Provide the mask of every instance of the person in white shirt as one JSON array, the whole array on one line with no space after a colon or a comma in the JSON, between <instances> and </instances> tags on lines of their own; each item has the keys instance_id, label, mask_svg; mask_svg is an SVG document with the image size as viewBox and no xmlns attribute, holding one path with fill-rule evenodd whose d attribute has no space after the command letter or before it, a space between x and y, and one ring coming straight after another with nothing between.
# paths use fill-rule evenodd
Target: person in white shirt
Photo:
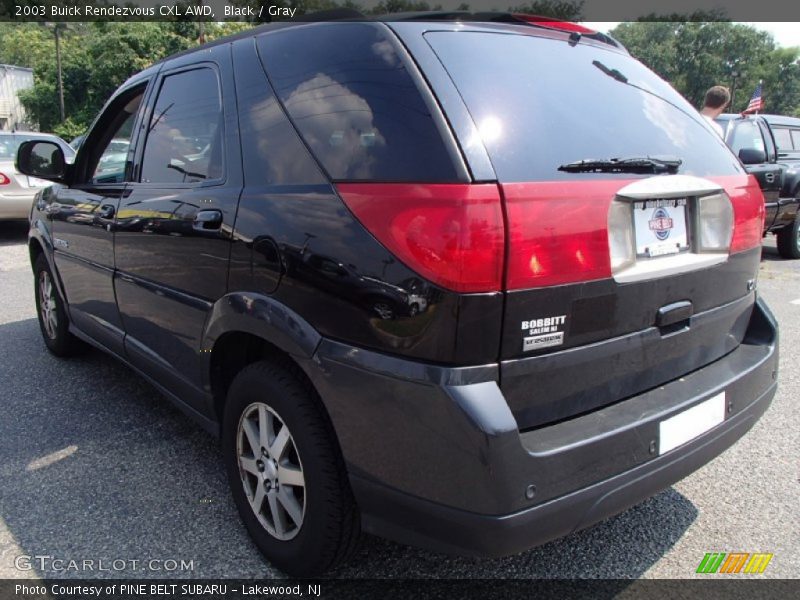
<instances>
[{"instance_id":1,"label":"person in white shirt","mask_svg":"<svg viewBox=\"0 0 800 600\"><path fill-rule=\"evenodd\" d=\"M724 137L724 133L722 128L714 119L724 112L730 103L731 97L728 88L718 85L710 88L705 94L704 105L700 112L702 116L706 119L715 131L722 137Z\"/></svg>"}]
</instances>

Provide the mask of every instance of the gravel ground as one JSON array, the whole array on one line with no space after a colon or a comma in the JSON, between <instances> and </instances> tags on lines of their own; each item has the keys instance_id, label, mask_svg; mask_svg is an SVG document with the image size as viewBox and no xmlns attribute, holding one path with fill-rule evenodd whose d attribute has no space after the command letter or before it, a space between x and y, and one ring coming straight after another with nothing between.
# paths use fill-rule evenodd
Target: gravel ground
<instances>
[{"instance_id":1,"label":"gravel ground","mask_svg":"<svg viewBox=\"0 0 800 600\"><path fill-rule=\"evenodd\" d=\"M0 400L4 416L0 419L0 578L76 576L171 576L264 578L282 576L260 557L244 530L232 504L216 444L128 369L96 351L69 361L56 360L45 351L37 326L25 241L26 227L0 222ZM775 556L762 577L785 578L800 575L800 475L798 471L800 407L800 261L781 261L770 239L765 244L759 287L781 324L781 385L772 407L752 431L729 451L667 491L595 527L513 557L494 560L474 560L439 555L366 536L353 560L334 575L342 577L577 578L689 578L706 551L772 552ZM95 571L58 573L48 559L29 570L17 570L14 560L22 554L95 561ZM111 572L97 571L101 558L108 565L125 568ZM169 560L192 562L183 571Z\"/></svg>"}]
</instances>

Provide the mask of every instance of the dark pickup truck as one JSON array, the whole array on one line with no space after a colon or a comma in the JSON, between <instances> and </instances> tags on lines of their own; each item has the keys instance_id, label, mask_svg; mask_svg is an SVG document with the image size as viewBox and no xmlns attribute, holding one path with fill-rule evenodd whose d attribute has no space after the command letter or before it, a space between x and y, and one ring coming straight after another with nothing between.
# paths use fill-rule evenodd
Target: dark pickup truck
<instances>
[{"instance_id":1,"label":"dark pickup truck","mask_svg":"<svg viewBox=\"0 0 800 600\"><path fill-rule=\"evenodd\" d=\"M776 234L779 253L785 258L800 259L800 220L797 215L800 202L800 118L775 115L751 115L723 114L715 120L723 127L725 141L745 165L747 170L757 178L765 197L766 211L764 234L771 232Z\"/></svg>"}]
</instances>

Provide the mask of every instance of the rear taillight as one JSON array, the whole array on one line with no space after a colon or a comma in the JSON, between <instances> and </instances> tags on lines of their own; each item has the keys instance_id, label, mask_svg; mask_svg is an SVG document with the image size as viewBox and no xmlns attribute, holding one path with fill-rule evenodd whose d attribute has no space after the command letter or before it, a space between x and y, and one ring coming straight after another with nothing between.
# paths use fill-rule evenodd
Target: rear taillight
<instances>
[{"instance_id":1,"label":"rear taillight","mask_svg":"<svg viewBox=\"0 0 800 600\"><path fill-rule=\"evenodd\" d=\"M0 185L5 185L10 184L10 178L8 177L4 174L0 172Z\"/></svg>"},{"instance_id":2,"label":"rear taillight","mask_svg":"<svg viewBox=\"0 0 800 600\"><path fill-rule=\"evenodd\" d=\"M497 184L362 184L337 184L341 197L359 221L387 248L408 266L422 276L443 287L460 292L485 292L501 290L504 255L504 228L501 201Z\"/></svg>"},{"instance_id":3,"label":"rear taillight","mask_svg":"<svg viewBox=\"0 0 800 600\"><path fill-rule=\"evenodd\" d=\"M760 246L762 240L765 214L764 198L756 180L750 175L746 186L727 189L734 208L734 229L730 249L731 254Z\"/></svg>"},{"instance_id":4,"label":"rear taillight","mask_svg":"<svg viewBox=\"0 0 800 600\"><path fill-rule=\"evenodd\" d=\"M638 196L623 198L628 182L620 180L596 181L487 184L340 184L336 187L349 209L376 238L410 268L436 284L458 292L482 292L525 289L604 279L638 268L631 204ZM715 178L714 182L677 176L673 181L655 177L651 182L639 180L637 185L655 185L651 198L687 196L696 199L693 240L684 260L675 254L645 262L637 279L662 276L661 266L674 272L710 266L709 260L724 261L728 253L743 251L760 245L764 214L763 198L757 184L740 176ZM667 195L665 185L689 184L696 186L677 196L674 189ZM676 271L675 260L684 261ZM503 286L504 261L507 275ZM504 226L502 204L507 215Z\"/></svg>"},{"instance_id":5,"label":"rear taillight","mask_svg":"<svg viewBox=\"0 0 800 600\"><path fill-rule=\"evenodd\" d=\"M506 204L509 244L507 286L509 290L548 286L606 278L611 276L607 222L611 201L621 185L620 181L552 182L502 184Z\"/></svg>"}]
</instances>

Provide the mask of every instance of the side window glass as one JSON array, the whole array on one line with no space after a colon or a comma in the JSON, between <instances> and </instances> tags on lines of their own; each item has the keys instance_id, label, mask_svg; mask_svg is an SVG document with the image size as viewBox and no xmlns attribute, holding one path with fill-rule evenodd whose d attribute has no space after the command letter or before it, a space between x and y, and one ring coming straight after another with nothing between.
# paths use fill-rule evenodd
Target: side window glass
<instances>
[{"instance_id":1,"label":"side window glass","mask_svg":"<svg viewBox=\"0 0 800 600\"><path fill-rule=\"evenodd\" d=\"M209 68L200 68L167 76L163 81L149 124L142 164L141 181L147 183L196 183L218 179L223 176L222 129L222 108L216 72Z\"/></svg>"},{"instance_id":2,"label":"side window glass","mask_svg":"<svg viewBox=\"0 0 800 600\"><path fill-rule=\"evenodd\" d=\"M111 183L123 183L126 179L126 167L129 155L131 138L136 118L143 96L143 89L127 98L119 111L111 116L102 138L98 140L98 147L102 147L102 151L94 155L89 171L91 175L90 181L94 184Z\"/></svg>"},{"instance_id":3,"label":"side window glass","mask_svg":"<svg viewBox=\"0 0 800 600\"><path fill-rule=\"evenodd\" d=\"M792 141L790 135L790 130L786 128L780 127L774 127L773 132L778 150L792 150Z\"/></svg>"},{"instance_id":4,"label":"side window glass","mask_svg":"<svg viewBox=\"0 0 800 600\"><path fill-rule=\"evenodd\" d=\"M452 181L458 175L437 127L434 117L407 66L402 48L396 45L393 36L384 25L373 23L322 23L307 27L299 27L269 33L257 39L260 54L276 93L309 148L335 181L371 180L388 181Z\"/></svg>"},{"instance_id":5,"label":"side window glass","mask_svg":"<svg viewBox=\"0 0 800 600\"><path fill-rule=\"evenodd\" d=\"M793 130L795 129L791 130L791 136L793 143L794 149L796 150L800 150L800 130Z\"/></svg>"}]
</instances>

